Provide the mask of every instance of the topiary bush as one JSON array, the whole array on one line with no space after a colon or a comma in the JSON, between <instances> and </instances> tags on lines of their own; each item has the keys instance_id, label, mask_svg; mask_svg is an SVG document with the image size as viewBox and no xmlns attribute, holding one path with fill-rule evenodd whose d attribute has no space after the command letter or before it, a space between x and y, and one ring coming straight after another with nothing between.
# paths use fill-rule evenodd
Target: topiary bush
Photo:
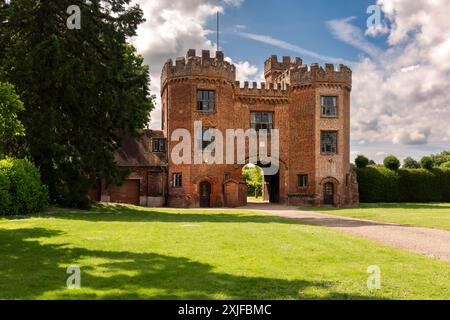
<instances>
[{"instance_id":1,"label":"topiary bush","mask_svg":"<svg viewBox=\"0 0 450 320\"><path fill-rule=\"evenodd\" d=\"M0 161L0 176L2 176L1 180L3 181L7 180L6 184L3 184L3 189L7 188L7 192L9 197L9 204L1 206L1 214L12 215L27 214L42 211L48 203L48 194L47 187L42 184L39 171L31 162L25 159L18 159L8 158Z\"/></svg>"},{"instance_id":2,"label":"topiary bush","mask_svg":"<svg viewBox=\"0 0 450 320\"><path fill-rule=\"evenodd\" d=\"M434 163L431 157L425 156L420 160L420 164L423 169L430 170L434 167Z\"/></svg>"},{"instance_id":3,"label":"topiary bush","mask_svg":"<svg viewBox=\"0 0 450 320\"><path fill-rule=\"evenodd\" d=\"M355 165L356 163L357 168L363 168L367 167L369 163L369 159L363 155L358 155L355 160Z\"/></svg>"},{"instance_id":4,"label":"topiary bush","mask_svg":"<svg viewBox=\"0 0 450 320\"><path fill-rule=\"evenodd\" d=\"M388 156L384 159L383 163L385 167L391 170L398 170L400 167L400 162L395 156L391 155L389 156Z\"/></svg>"}]
</instances>

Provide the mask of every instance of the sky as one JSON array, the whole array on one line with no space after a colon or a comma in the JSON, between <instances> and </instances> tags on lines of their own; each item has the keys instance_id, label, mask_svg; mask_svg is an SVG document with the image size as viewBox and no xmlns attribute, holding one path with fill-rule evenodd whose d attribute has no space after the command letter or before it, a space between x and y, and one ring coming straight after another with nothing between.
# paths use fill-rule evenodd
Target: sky
<instances>
[{"instance_id":1,"label":"sky","mask_svg":"<svg viewBox=\"0 0 450 320\"><path fill-rule=\"evenodd\" d=\"M351 158L362 153L380 164L387 155L395 155L401 160L408 156L419 159L423 156L450 148L450 20L447 15L450 10L450 0L347 0L343 1L325 0L133 0L143 9L146 20L138 29L138 35L131 40L150 67L152 93L157 96L157 105L152 114L151 128L157 129L161 128L160 85L161 68L167 59L185 56L188 49L193 48L199 52L203 49L216 50L216 13L220 12L220 47L229 61L237 65L237 80L263 81L263 63L270 55L301 57L306 64L344 63L353 70L353 85L351 103ZM374 12L366 12L371 5L377 5L381 13L381 19L377 28L368 27L367 21Z\"/></svg>"}]
</instances>

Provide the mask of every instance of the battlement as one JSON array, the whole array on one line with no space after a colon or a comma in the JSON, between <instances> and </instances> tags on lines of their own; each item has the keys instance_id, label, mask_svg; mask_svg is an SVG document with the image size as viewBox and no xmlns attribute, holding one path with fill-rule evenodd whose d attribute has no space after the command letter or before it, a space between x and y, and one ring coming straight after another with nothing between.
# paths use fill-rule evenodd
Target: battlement
<instances>
[{"instance_id":1,"label":"battlement","mask_svg":"<svg viewBox=\"0 0 450 320\"><path fill-rule=\"evenodd\" d=\"M325 64L325 68L316 63L311 64L310 68L302 63L302 59L296 57L293 62L289 56L284 56L280 62L275 54L266 60L264 66L265 78L268 83L281 84L281 83L288 84L292 86L299 85L310 84L314 82L333 83L343 84L351 87L352 75L351 69L346 66L341 64L336 71L333 64Z\"/></svg>"},{"instance_id":2,"label":"battlement","mask_svg":"<svg viewBox=\"0 0 450 320\"><path fill-rule=\"evenodd\" d=\"M293 67L297 67L302 65L302 58L297 57L292 61L290 56L283 56L281 61L278 61L278 57L275 55L273 55L265 61L264 66L264 74L267 82L272 83L276 77L277 77L285 71Z\"/></svg>"},{"instance_id":3,"label":"battlement","mask_svg":"<svg viewBox=\"0 0 450 320\"><path fill-rule=\"evenodd\" d=\"M292 61L290 56L284 56L282 57L282 61L278 61L278 57L275 55L273 55L265 61L264 66L265 73L270 72L270 70L278 70L283 71L290 68L290 67L301 66L302 64L302 59L298 57L297 57Z\"/></svg>"},{"instance_id":4,"label":"battlement","mask_svg":"<svg viewBox=\"0 0 450 320\"><path fill-rule=\"evenodd\" d=\"M234 65L224 60L224 55L222 51L217 51L215 57L210 57L210 50L202 50L202 56L196 56L196 51L193 49L189 49L186 56L177 58L174 65L172 59L167 60L162 70L161 81L162 86L169 78L190 77L194 76L208 78L222 78L234 82L236 78L236 69Z\"/></svg>"},{"instance_id":5,"label":"battlement","mask_svg":"<svg viewBox=\"0 0 450 320\"><path fill-rule=\"evenodd\" d=\"M235 81L235 93L238 95L269 97L287 97L288 93L288 87L283 87L280 85L270 83L261 82L258 86L258 82L252 82L252 86L250 88L249 82L245 81L241 83L240 81Z\"/></svg>"},{"instance_id":6,"label":"battlement","mask_svg":"<svg viewBox=\"0 0 450 320\"><path fill-rule=\"evenodd\" d=\"M352 81L352 73L351 69L344 65L340 64L338 69L336 70L333 64L325 64L325 68L316 63L310 65L309 70L307 65L303 65L296 67L291 68L286 72L285 76L291 86L310 84L317 83L338 84L347 86L351 89Z\"/></svg>"}]
</instances>

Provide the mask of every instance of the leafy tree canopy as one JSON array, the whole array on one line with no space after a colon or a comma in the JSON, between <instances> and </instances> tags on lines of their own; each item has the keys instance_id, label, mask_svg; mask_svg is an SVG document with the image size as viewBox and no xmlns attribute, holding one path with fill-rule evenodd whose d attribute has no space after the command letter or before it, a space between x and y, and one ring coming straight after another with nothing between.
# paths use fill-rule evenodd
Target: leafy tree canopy
<instances>
[{"instance_id":1,"label":"leafy tree canopy","mask_svg":"<svg viewBox=\"0 0 450 320\"><path fill-rule=\"evenodd\" d=\"M420 164L423 169L431 170L433 168L434 164L432 158L428 156L424 156L420 161Z\"/></svg>"},{"instance_id":2,"label":"leafy tree canopy","mask_svg":"<svg viewBox=\"0 0 450 320\"><path fill-rule=\"evenodd\" d=\"M242 173L243 179L247 182L249 189L249 194L251 194L257 197L262 194L263 184L263 176L262 169L257 166L245 166Z\"/></svg>"},{"instance_id":3,"label":"leafy tree canopy","mask_svg":"<svg viewBox=\"0 0 450 320\"><path fill-rule=\"evenodd\" d=\"M419 162L412 158L412 157L408 157L404 159L403 168L408 169L416 169L420 168L420 166Z\"/></svg>"},{"instance_id":4,"label":"leafy tree canopy","mask_svg":"<svg viewBox=\"0 0 450 320\"><path fill-rule=\"evenodd\" d=\"M388 156L384 159L383 163L385 167L391 170L398 170L400 167L400 162L395 156L391 155L389 156Z\"/></svg>"},{"instance_id":5,"label":"leafy tree canopy","mask_svg":"<svg viewBox=\"0 0 450 320\"><path fill-rule=\"evenodd\" d=\"M355 163L358 168L362 168L367 167L369 163L369 159L366 156L362 155L358 155L355 160Z\"/></svg>"},{"instance_id":6,"label":"leafy tree canopy","mask_svg":"<svg viewBox=\"0 0 450 320\"><path fill-rule=\"evenodd\" d=\"M4 83L0 82L0 158L5 151L5 147L7 142L14 137L24 135L25 130L24 127L18 118L18 113L24 110L24 105L15 91L14 86L8 83Z\"/></svg>"},{"instance_id":7,"label":"leafy tree canopy","mask_svg":"<svg viewBox=\"0 0 450 320\"><path fill-rule=\"evenodd\" d=\"M440 168L446 169L450 169L450 161L446 162L445 162L440 165Z\"/></svg>"},{"instance_id":8,"label":"leafy tree canopy","mask_svg":"<svg viewBox=\"0 0 450 320\"><path fill-rule=\"evenodd\" d=\"M438 167L442 165L443 163L450 162L450 150L446 150L448 151L443 151L440 153L433 155L430 156L433 162L434 166Z\"/></svg>"},{"instance_id":9,"label":"leafy tree canopy","mask_svg":"<svg viewBox=\"0 0 450 320\"><path fill-rule=\"evenodd\" d=\"M0 80L12 82L27 108L26 114L18 115L27 133L22 149L40 168L44 182L49 186L51 199L62 205L84 207L88 205L86 194L97 179L103 178L110 182L118 182L124 175L116 166L113 155L126 135L138 135L139 130L148 124L150 112L153 108L153 99L149 91L149 68L143 64L143 59L127 41L129 37L136 35L137 26L144 21L141 9L136 5L130 5L131 0L60 0L56 1L16 0L6 4L4 0L0 0L0 42L2 46L0 53ZM81 7L81 29L69 30L66 24L69 15L66 11L71 4Z\"/></svg>"}]
</instances>

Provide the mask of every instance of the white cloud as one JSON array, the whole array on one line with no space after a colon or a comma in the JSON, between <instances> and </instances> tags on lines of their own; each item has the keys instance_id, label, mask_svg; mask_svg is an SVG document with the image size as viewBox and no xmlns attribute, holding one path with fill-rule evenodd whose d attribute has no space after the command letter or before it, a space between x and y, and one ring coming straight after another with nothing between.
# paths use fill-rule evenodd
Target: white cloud
<instances>
[{"instance_id":1,"label":"white cloud","mask_svg":"<svg viewBox=\"0 0 450 320\"><path fill-rule=\"evenodd\" d=\"M236 80L241 81L250 81L263 82L264 80L264 72L259 70L258 67L255 66L251 64L247 61L242 61L236 62L231 59L232 58L227 57L225 60L235 65L236 67Z\"/></svg>"},{"instance_id":2,"label":"white cloud","mask_svg":"<svg viewBox=\"0 0 450 320\"><path fill-rule=\"evenodd\" d=\"M227 6L239 7L244 0L170 0L133 0L142 7L146 21L138 27L138 36L131 39L139 53L143 55L146 63L150 65L151 81L151 92L157 96L157 105L152 114L151 127L157 129L161 127L160 79L161 72L163 65L168 58L174 58L185 55L188 49L193 48L199 52L203 49L215 51L215 44L206 38L211 31L206 29L205 24L209 18L214 18L217 12L223 13ZM251 65L242 61L238 68L238 72L245 74L252 71Z\"/></svg>"},{"instance_id":3,"label":"white cloud","mask_svg":"<svg viewBox=\"0 0 450 320\"><path fill-rule=\"evenodd\" d=\"M223 0L225 4L236 7L242 6L240 5L245 1L243 0Z\"/></svg>"},{"instance_id":4,"label":"white cloud","mask_svg":"<svg viewBox=\"0 0 450 320\"><path fill-rule=\"evenodd\" d=\"M374 27L371 27L367 28L364 34L368 36L375 37L379 36L380 35L387 34L389 31L389 29L387 25L386 24L382 24Z\"/></svg>"},{"instance_id":5,"label":"white cloud","mask_svg":"<svg viewBox=\"0 0 450 320\"><path fill-rule=\"evenodd\" d=\"M351 20L345 19L339 30L344 32L338 37L343 41L356 47L367 53L366 57L353 66L352 117L352 137L354 141L367 140L365 148L369 148L369 143L385 143L385 151L395 153L399 146L415 146L424 150L424 146L448 146L450 139L449 121L450 123L450 20L444 13L450 12L450 1L434 0L420 0L416 1L400 0L377 0L392 27L388 36L388 49L374 56L370 51L367 40L361 39L362 30L350 24Z\"/></svg>"},{"instance_id":6,"label":"white cloud","mask_svg":"<svg viewBox=\"0 0 450 320\"><path fill-rule=\"evenodd\" d=\"M343 19L338 19L327 21L327 25L332 33L336 38L357 48L364 52L370 56L375 57L379 56L381 54L381 50L366 40L362 31L357 27L349 23L357 17L348 17Z\"/></svg>"},{"instance_id":7,"label":"white cloud","mask_svg":"<svg viewBox=\"0 0 450 320\"><path fill-rule=\"evenodd\" d=\"M292 44L283 40L277 39L267 35L263 35L245 32L237 32L241 37L267 44L287 50L295 52L303 56L307 56L315 58L324 61L334 63L343 63L349 65L351 65L353 62L343 59L325 55L299 47L299 46Z\"/></svg>"}]
</instances>

